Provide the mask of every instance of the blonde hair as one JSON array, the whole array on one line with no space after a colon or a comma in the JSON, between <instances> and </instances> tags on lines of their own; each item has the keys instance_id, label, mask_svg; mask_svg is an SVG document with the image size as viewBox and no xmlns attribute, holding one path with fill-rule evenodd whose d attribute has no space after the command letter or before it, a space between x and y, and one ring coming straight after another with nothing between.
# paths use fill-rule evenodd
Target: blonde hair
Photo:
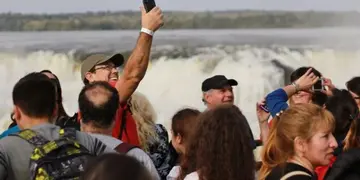
<instances>
[{"instance_id":1,"label":"blonde hair","mask_svg":"<svg viewBox=\"0 0 360 180\"><path fill-rule=\"evenodd\" d=\"M262 180L268 176L272 169L279 165L285 164L287 160L295 155L294 145L294 141L297 136L305 140L310 140L315 133L322 129L325 129L329 131L333 131L335 122L334 118L330 112L324 109L319 106L312 104L300 104L298 105L294 105L275 118L274 119L266 145L265 145L261 155L262 157L262 166L259 173L259 179Z\"/></svg>"},{"instance_id":2,"label":"blonde hair","mask_svg":"<svg viewBox=\"0 0 360 180\"><path fill-rule=\"evenodd\" d=\"M132 115L136 123L140 144L142 148L145 152L148 152L149 148L149 142L155 140L153 139L158 139L158 136L156 132L155 122L157 117L154 109L152 105L148 99L147 100L146 96L138 92L134 92L136 93L133 93L130 99L130 109L132 113Z\"/></svg>"}]
</instances>

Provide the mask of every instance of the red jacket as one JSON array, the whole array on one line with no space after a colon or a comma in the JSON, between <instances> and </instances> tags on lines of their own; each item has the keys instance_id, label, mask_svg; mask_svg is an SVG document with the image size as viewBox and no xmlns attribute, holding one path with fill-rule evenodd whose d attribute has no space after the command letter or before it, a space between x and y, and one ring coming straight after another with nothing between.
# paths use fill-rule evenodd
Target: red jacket
<instances>
[{"instance_id":1,"label":"red jacket","mask_svg":"<svg viewBox=\"0 0 360 180\"><path fill-rule=\"evenodd\" d=\"M126 105L121 105L116 114L115 121L115 125L113 129L112 136L121 140L124 142L140 147L139 137L138 135L136 123L129 110L129 107L125 104ZM122 132L122 136L120 139L119 137L121 129L121 125L123 120L123 113L126 112L126 116L124 116L126 121L124 131Z\"/></svg>"},{"instance_id":2,"label":"red jacket","mask_svg":"<svg viewBox=\"0 0 360 180\"><path fill-rule=\"evenodd\" d=\"M136 125L136 123L130 111L130 109L127 104L120 104L120 106L116 114L115 119L115 125L113 129L112 136L121 140L124 142L140 147L140 143ZM125 127L123 133L122 131L122 136L120 139L119 137L121 129L121 126L123 119L124 116L125 118ZM114 88L116 84L116 81L111 81L110 83ZM124 115L123 117L124 110L126 113L125 117Z\"/></svg>"},{"instance_id":3,"label":"red jacket","mask_svg":"<svg viewBox=\"0 0 360 180\"><path fill-rule=\"evenodd\" d=\"M315 168L315 172L317 173L318 179L319 180L323 180L329 168L332 167L333 164L336 160L336 156L333 156L330 161L330 164L326 166L320 166Z\"/></svg>"}]
</instances>

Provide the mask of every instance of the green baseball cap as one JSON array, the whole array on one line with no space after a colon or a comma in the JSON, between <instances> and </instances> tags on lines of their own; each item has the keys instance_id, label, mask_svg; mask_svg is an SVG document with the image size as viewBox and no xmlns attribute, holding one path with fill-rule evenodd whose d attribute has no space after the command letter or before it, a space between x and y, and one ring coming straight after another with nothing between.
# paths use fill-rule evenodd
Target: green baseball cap
<instances>
[{"instance_id":1,"label":"green baseball cap","mask_svg":"<svg viewBox=\"0 0 360 180\"><path fill-rule=\"evenodd\" d=\"M107 56L103 54L94 54L89 56L82 62L81 69L81 77L84 83L85 83L85 76L87 72L89 72L97 65L110 61L117 67L121 66L124 62L124 58L123 55L119 54L115 54L110 56Z\"/></svg>"}]
</instances>

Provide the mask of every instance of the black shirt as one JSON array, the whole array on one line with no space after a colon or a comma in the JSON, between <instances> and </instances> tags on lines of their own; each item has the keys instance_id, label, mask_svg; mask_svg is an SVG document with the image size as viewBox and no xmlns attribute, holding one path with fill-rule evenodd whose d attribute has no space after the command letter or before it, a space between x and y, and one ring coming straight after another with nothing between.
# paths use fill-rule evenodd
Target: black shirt
<instances>
[{"instance_id":1,"label":"black shirt","mask_svg":"<svg viewBox=\"0 0 360 180\"><path fill-rule=\"evenodd\" d=\"M305 168L297 164L291 163L287 163L284 165L275 167L266 178L265 180L278 180L282 178L285 175L291 172L296 171L302 171L312 176L302 175L296 175L292 176L287 180L317 180L317 177L312 172Z\"/></svg>"}]
</instances>

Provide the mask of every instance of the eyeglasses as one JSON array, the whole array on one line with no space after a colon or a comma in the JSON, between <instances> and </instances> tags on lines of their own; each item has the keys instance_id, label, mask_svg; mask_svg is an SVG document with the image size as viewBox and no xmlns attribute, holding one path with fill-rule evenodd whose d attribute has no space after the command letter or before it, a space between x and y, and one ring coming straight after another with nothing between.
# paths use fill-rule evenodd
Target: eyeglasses
<instances>
[{"instance_id":1,"label":"eyeglasses","mask_svg":"<svg viewBox=\"0 0 360 180\"><path fill-rule=\"evenodd\" d=\"M102 65L99 67L100 66L96 67L95 67L89 72L94 72L98 70L102 69L110 71L115 68L116 69L117 69L118 71L119 67L115 67L114 65Z\"/></svg>"},{"instance_id":2,"label":"eyeglasses","mask_svg":"<svg viewBox=\"0 0 360 180\"><path fill-rule=\"evenodd\" d=\"M103 66L95 68L94 69L95 71L101 69L112 70L113 68L117 68L113 65L103 65Z\"/></svg>"}]
</instances>

